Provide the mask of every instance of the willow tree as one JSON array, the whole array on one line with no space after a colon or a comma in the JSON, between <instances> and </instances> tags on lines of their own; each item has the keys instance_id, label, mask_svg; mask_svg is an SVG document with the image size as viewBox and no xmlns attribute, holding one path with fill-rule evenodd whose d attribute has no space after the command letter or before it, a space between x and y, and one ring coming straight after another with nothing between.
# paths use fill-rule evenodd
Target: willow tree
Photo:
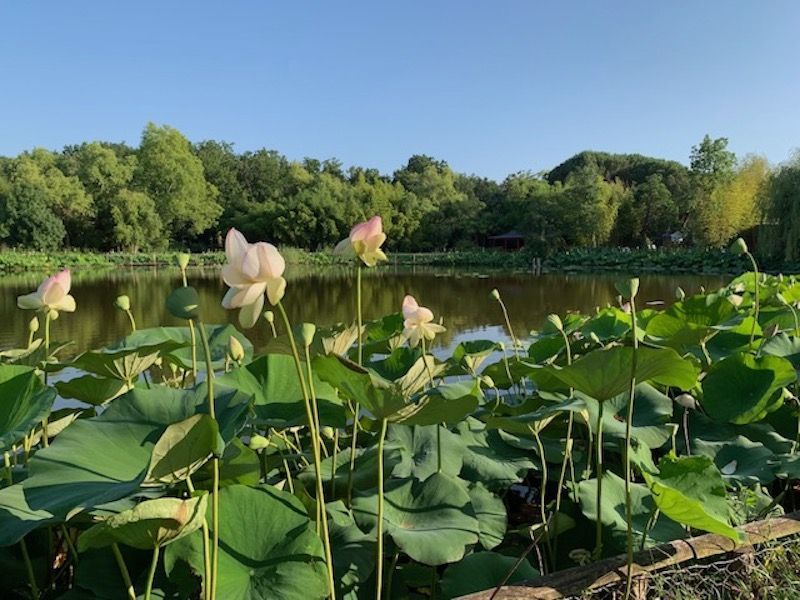
<instances>
[{"instance_id":1,"label":"willow tree","mask_svg":"<svg viewBox=\"0 0 800 600\"><path fill-rule=\"evenodd\" d=\"M792 160L780 166L771 176L763 204L763 214L762 243L767 250L785 260L790 261L800 259L800 154L796 154Z\"/></svg>"}]
</instances>

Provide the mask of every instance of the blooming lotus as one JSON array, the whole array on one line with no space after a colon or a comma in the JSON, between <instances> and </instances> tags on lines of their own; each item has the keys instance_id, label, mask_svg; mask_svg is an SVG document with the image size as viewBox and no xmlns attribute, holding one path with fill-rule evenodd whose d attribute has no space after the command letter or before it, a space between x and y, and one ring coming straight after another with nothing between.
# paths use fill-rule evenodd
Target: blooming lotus
<instances>
[{"instance_id":1,"label":"blooming lotus","mask_svg":"<svg viewBox=\"0 0 800 600\"><path fill-rule=\"evenodd\" d=\"M386 240L386 236L382 228L382 221L380 216L375 216L365 222L359 223L351 229L349 237L341 241L336 247L334 253L357 256L369 267L374 267L378 261L388 260L385 254L380 247Z\"/></svg>"},{"instance_id":2,"label":"blooming lotus","mask_svg":"<svg viewBox=\"0 0 800 600\"><path fill-rule=\"evenodd\" d=\"M286 282L282 275L285 269L285 262L275 246L264 242L250 244L240 232L232 228L226 236L225 247L227 262L222 270L223 281L230 287L221 304L227 309L240 308L239 319L242 326L248 329L254 325L262 311L265 293L272 306L278 304L285 293Z\"/></svg>"},{"instance_id":3,"label":"blooming lotus","mask_svg":"<svg viewBox=\"0 0 800 600\"><path fill-rule=\"evenodd\" d=\"M412 347L417 346L421 340L433 340L436 334L444 332L445 328L441 325L437 323L433 323L433 313L427 308L419 305L414 297L410 295L406 295L402 305L402 311L404 319L404 327L403 336L407 338Z\"/></svg>"},{"instance_id":4,"label":"blooming lotus","mask_svg":"<svg viewBox=\"0 0 800 600\"><path fill-rule=\"evenodd\" d=\"M35 292L17 297L18 308L31 310L75 312L76 304L74 297L69 294L71 286L71 274L69 269L60 272L44 280L39 286Z\"/></svg>"}]
</instances>

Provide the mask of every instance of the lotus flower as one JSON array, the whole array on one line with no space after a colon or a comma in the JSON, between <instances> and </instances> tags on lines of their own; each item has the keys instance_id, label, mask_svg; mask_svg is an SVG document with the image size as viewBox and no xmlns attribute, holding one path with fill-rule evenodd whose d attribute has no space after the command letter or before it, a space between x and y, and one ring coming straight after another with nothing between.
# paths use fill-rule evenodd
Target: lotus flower
<instances>
[{"instance_id":1,"label":"lotus flower","mask_svg":"<svg viewBox=\"0 0 800 600\"><path fill-rule=\"evenodd\" d=\"M39 286L36 292L17 297L18 308L32 310L75 312L76 308L75 298L69 294L71 286L71 275L70 270L66 269L44 280Z\"/></svg>"},{"instance_id":2,"label":"lotus flower","mask_svg":"<svg viewBox=\"0 0 800 600\"><path fill-rule=\"evenodd\" d=\"M227 309L240 308L239 321L243 327L250 328L256 323L264 304L264 293L272 305L278 304L285 293L286 281L282 276L285 268L285 262L275 246L264 242L250 244L240 232L232 228L226 236L225 247L227 262L222 270L223 281L230 287L221 304Z\"/></svg>"},{"instance_id":3,"label":"lotus flower","mask_svg":"<svg viewBox=\"0 0 800 600\"><path fill-rule=\"evenodd\" d=\"M379 247L387 240L382 228L382 221L380 216L375 216L367 221L358 224L352 228L348 238L344 239L336 246L334 253L338 254L358 256L368 267L374 267L378 262L387 260L386 254Z\"/></svg>"},{"instance_id":4,"label":"lotus flower","mask_svg":"<svg viewBox=\"0 0 800 600\"><path fill-rule=\"evenodd\" d=\"M421 340L433 340L436 334L444 332L445 328L441 325L433 322L433 313L426 307L419 306L415 298L410 295L406 295L403 302L402 311L404 318L404 327L403 336L407 338L412 347L417 346Z\"/></svg>"}]
</instances>

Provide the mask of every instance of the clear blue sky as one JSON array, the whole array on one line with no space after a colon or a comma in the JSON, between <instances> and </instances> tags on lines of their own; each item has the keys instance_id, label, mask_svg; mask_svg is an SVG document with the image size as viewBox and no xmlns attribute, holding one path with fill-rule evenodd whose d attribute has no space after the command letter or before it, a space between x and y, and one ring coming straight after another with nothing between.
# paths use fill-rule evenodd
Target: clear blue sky
<instances>
[{"instance_id":1,"label":"clear blue sky","mask_svg":"<svg viewBox=\"0 0 800 600\"><path fill-rule=\"evenodd\" d=\"M310 155L392 171L414 153L427 153L446 160L457 170L498 178L522 169L546 170L581 149L644 153L687 162L689 149L706 134L728 137L736 153L762 153L775 163L785 160L800 142L800 2L792 0L592 1L417 0L360 2L288 1L19 1L8 0L0 9L0 154L11 155L38 145L57 150L66 144L95 139L136 143L147 121L176 126L193 141L211 138L232 142L239 151L267 147L297 159Z\"/></svg>"}]
</instances>

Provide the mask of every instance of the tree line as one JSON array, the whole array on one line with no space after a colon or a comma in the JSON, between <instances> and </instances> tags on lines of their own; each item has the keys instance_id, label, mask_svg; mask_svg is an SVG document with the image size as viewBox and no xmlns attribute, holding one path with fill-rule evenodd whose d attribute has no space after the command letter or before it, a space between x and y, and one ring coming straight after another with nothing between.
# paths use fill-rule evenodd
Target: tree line
<instances>
[{"instance_id":1,"label":"tree line","mask_svg":"<svg viewBox=\"0 0 800 600\"><path fill-rule=\"evenodd\" d=\"M498 181L453 171L446 162L418 154L391 175L363 167L344 168L337 159L292 161L276 151L265 149L238 153L227 143L212 140L193 144L175 128L147 124L137 148L122 143L92 142L68 146L58 153L38 148L13 157L0 157L0 242L6 246L48 250L67 248L102 250L150 251L168 248L220 248L223 233L232 225L249 237L309 249L328 248L347 235L352 224L377 213L383 218L389 249L419 251L468 248L482 245L488 236L514 230L526 235L528 247L541 255L573 247L661 245L680 236L690 245L717 247L761 224L770 230L763 245L771 251L797 259L800 249L800 159L772 168L762 156L735 157L724 138L705 138L691 149L688 167L677 162L633 154L578 153L546 173L518 172Z\"/></svg>"}]
</instances>

